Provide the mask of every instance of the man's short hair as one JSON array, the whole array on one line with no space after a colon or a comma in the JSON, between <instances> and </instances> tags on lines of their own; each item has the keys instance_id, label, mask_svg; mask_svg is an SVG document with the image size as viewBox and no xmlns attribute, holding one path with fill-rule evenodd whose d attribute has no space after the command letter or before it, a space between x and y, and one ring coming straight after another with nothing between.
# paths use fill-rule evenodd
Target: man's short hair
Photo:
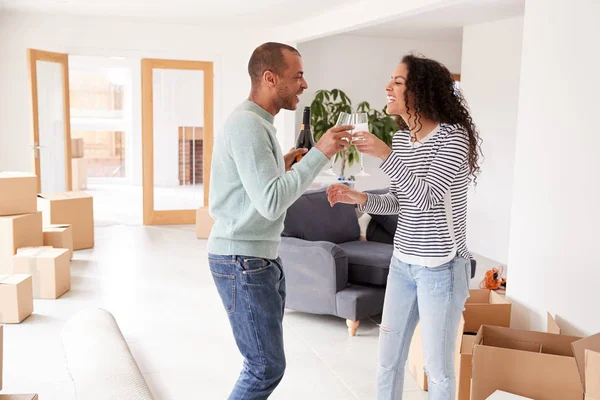
<instances>
[{"instance_id":1,"label":"man's short hair","mask_svg":"<svg viewBox=\"0 0 600 400\"><path fill-rule=\"evenodd\" d=\"M300 56L300 54L298 50L291 46L280 43L272 42L267 42L256 48L250 58L248 66L248 71L251 78L253 88L256 87L260 84L262 77L267 70L269 70L276 74L281 75L287 67L284 57L283 50L289 51Z\"/></svg>"}]
</instances>

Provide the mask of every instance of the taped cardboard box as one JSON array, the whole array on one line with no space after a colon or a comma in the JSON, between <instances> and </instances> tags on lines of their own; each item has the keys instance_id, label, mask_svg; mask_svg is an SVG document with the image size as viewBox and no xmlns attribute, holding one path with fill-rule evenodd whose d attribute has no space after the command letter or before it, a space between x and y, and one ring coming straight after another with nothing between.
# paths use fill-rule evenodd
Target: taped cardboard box
<instances>
[{"instance_id":1,"label":"taped cardboard box","mask_svg":"<svg viewBox=\"0 0 600 400\"><path fill-rule=\"evenodd\" d=\"M39 246L43 246L42 215L39 211L37 213L9 216L0 216L0 274L13 274L13 258L18 248L22 247Z\"/></svg>"},{"instance_id":2,"label":"taped cardboard box","mask_svg":"<svg viewBox=\"0 0 600 400\"><path fill-rule=\"evenodd\" d=\"M15 274L17 275L0 275L0 323L20 323L33 313L33 296L32 279L31 275Z\"/></svg>"},{"instance_id":3,"label":"taped cardboard box","mask_svg":"<svg viewBox=\"0 0 600 400\"><path fill-rule=\"evenodd\" d=\"M42 212L44 226L59 224L68 224L72 226L73 246L73 250L77 250L93 248L94 244L93 197L85 192L64 192L66 193L40 194L39 193L37 203L38 210Z\"/></svg>"},{"instance_id":4,"label":"taped cardboard box","mask_svg":"<svg viewBox=\"0 0 600 400\"><path fill-rule=\"evenodd\" d=\"M0 216L26 214L35 213L37 210L36 206L37 190L37 178L35 174L20 172L0 172Z\"/></svg>"},{"instance_id":5,"label":"taped cardboard box","mask_svg":"<svg viewBox=\"0 0 600 400\"><path fill-rule=\"evenodd\" d=\"M71 289L70 262L69 253L68 249L63 249L48 247L31 247L18 249L17 255L14 256L14 272L18 274L30 274L32 277L33 293L33 297L39 299L57 299Z\"/></svg>"},{"instance_id":6,"label":"taped cardboard box","mask_svg":"<svg viewBox=\"0 0 600 400\"><path fill-rule=\"evenodd\" d=\"M5 395L0 394L0 400L38 400L38 395L36 394L3 394Z\"/></svg>"},{"instance_id":7,"label":"taped cardboard box","mask_svg":"<svg viewBox=\"0 0 600 400\"><path fill-rule=\"evenodd\" d=\"M585 377L585 349L600 351L600 334L585 338L532 331L526 331L483 325L475 340L473 354L471 400L484 400L496 390L501 390L534 399L553 400L584 399Z\"/></svg>"},{"instance_id":8,"label":"taped cardboard box","mask_svg":"<svg viewBox=\"0 0 600 400\"><path fill-rule=\"evenodd\" d=\"M69 259L72 259L73 255L73 238L72 227L69 225L51 225L43 227L43 245L57 248L68 249L69 251Z\"/></svg>"},{"instance_id":9,"label":"taped cardboard box","mask_svg":"<svg viewBox=\"0 0 600 400\"><path fill-rule=\"evenodd\" d=\"M510 327L511 311L511 303L503 297L491 290L470 290L470 295L465 304L465 310L463 314L463 324L459 330L457 338L455 358L457 383L456 400L470 400L470 371L472 356L472 347L475 335L483 324ZM421 326L418 324L411 342L407 363L407 367L419 386L424 390L428 391L427 375L424 370L424 359L421 335Z\"/></svg>"}]
</instances>

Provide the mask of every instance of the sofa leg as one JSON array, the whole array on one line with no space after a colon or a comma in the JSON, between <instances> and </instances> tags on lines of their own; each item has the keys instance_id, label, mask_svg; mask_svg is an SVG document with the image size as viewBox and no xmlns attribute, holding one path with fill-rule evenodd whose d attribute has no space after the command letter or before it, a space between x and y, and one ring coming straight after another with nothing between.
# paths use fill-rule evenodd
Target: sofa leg
<instances>
[{"instance_id":1,"label":"sofa leg","mask_svg":"<svg viewBox=\"0 0 600 400\"><path fill-rule=\"evenodd\" d=\"M360 321L355 321L347 320L346 322L350 336L356 336L356 334Z\"/></svg>"}]
</instances>

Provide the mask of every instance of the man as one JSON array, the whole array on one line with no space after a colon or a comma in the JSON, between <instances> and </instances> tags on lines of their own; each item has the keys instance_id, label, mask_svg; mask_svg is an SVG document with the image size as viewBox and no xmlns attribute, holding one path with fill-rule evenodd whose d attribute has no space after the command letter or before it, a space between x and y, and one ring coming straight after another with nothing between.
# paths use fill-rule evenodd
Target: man
<instances>
[{"instance_id":1,"label":"man","mask_svg":"<svg viewBox=\"0 0 600 400\"><path fill-rule=\"evenodd\" d=\"M293 150L284 156L277 141L273 117L282 109L295 110L299 101L298 96L308 87L303 75L302 60L298 51L292 47L277 43L266 43L255 49L249 61L248 68L252 86L249 98L236 108L225 122L222 134L215 140L211 173L210 212L215 221L208 243L209 263L216 286L227 313L238 348L244 358L244 366L229 398L233 400L267 399L281 380L286 366L284 351L282 322L285 305L285 280L278 251L286 210L309 186L331 157L348 146L351 126L334 127L324 134L315 147L306 153L306 149ZM303 158L292 167L293 159L299 154L304 154Z\"/></svg>"}]
</instances>

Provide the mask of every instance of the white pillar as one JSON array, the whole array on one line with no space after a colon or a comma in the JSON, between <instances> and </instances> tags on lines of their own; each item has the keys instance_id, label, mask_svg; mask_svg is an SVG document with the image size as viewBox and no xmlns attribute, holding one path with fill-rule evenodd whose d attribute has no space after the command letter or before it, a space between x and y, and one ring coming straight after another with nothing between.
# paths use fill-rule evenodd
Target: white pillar
<instances>
[{"instance_id":1,"label":"white pillar","mask_svg":"<svg viewBox=\"0 0 600 400\"><path fill-rule=\"evenodd\" d=\"M588 334L600 331L600 314L598 310L600 287L600 233L600 127L600 0L553 1L543 0L527 0L524 21L524 34L516 147L507 295L514 301L513 326L528 329L545 330L545 310L557 315L565 333Z\"/></svg>"}]
</instances>

